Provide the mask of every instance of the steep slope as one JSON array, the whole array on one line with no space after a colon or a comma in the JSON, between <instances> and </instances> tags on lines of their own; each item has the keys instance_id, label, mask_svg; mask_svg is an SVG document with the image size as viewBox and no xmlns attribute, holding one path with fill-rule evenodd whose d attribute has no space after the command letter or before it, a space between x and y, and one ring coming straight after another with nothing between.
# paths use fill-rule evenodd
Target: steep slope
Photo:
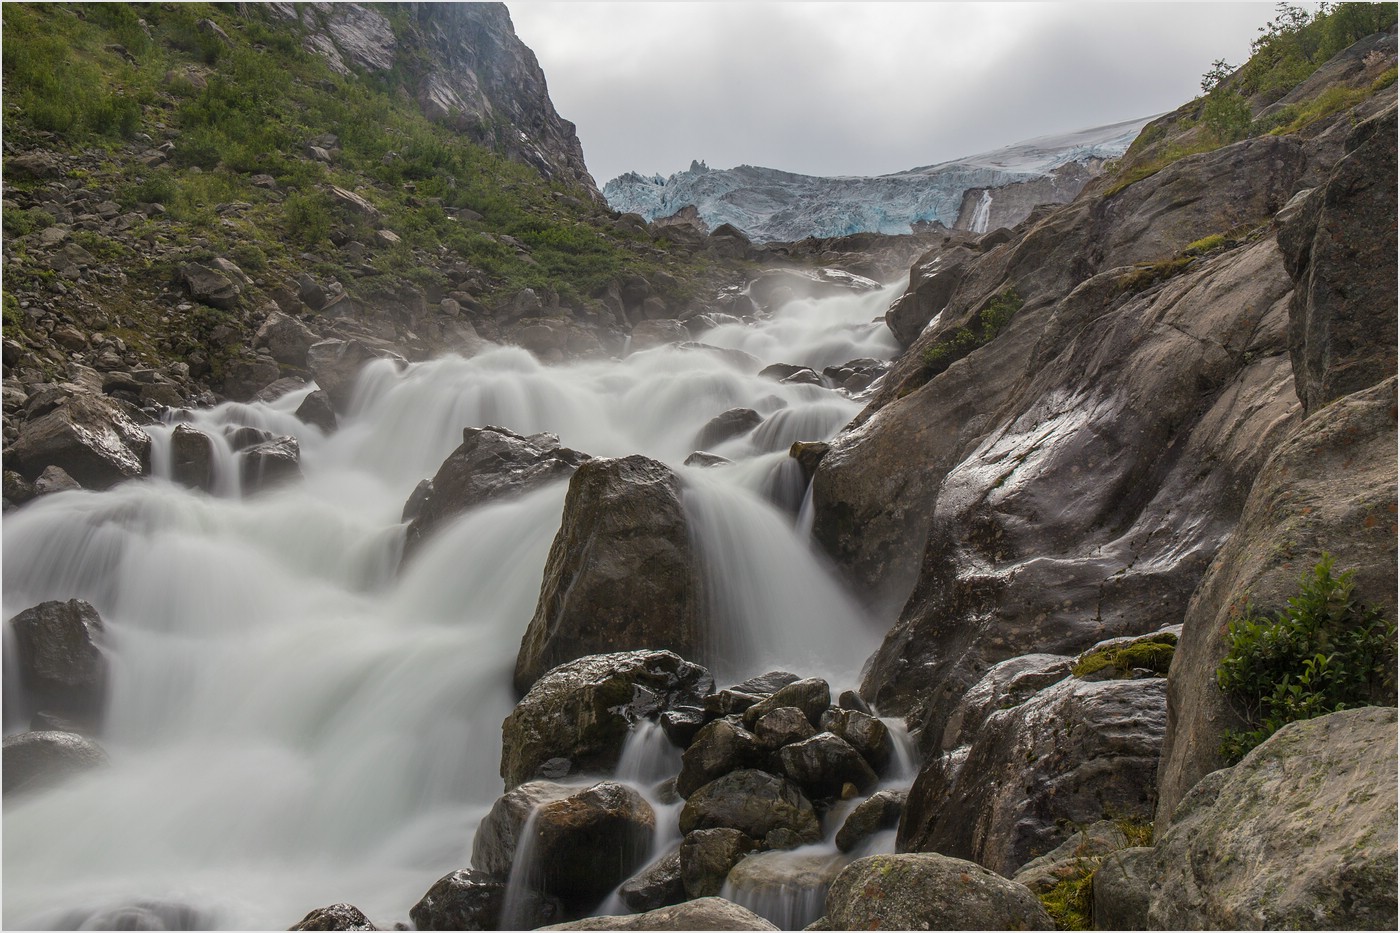
<instances>
[{"instance_id":1,"label":"steep slope","mask_svg":"<svg viewBox=\"0 0 1400 933\"><path fill-rule=\"evenodd\" d=\"M1110 159L1123 154L1146 120L1135 120L1061 135L1041 137L985 153L889 175L874 177L816 177L745 165L728 170L714 170L699 162L667 178L629 173L606 183L603 194L615 209L637 213L650 220L668 217L692 206L709 228L731 223L756 241L790 241L813 237L835 237L860 232L907 233L921 225L936 224L978 232L1018 223L1038 203L1066 203Z\"/></svg>"},{"instance_id":2,"label":"steep slope","mask_svg":"<svg viewBox=\"0 0 1400 933\"><path fill-rule=\"evenodd\" d=\"M1036 761L1046 748L1087 747L1077 720L1044 749L1036 743L1054 730L1048 689L1079 656L1110 639L1153 635L1185 622L1167 691L1157 691L1156 719L1168 712L1160 784L1153 789L1134 758L1136 797L1103 790L1107 815L1168 822L1174 802L1205 772L1220 766L1220 735L1235 723L1214 683L1225 623L1249 595L1273 607L1326 550L1357 568L1357 597L1393 617L1396 581L1394 411L1395 310L1395 35L1392 29L1340 54L1361 67L1336 68L1297 103L1289 124L1253 123L1237 142L1207 135L1195 118L1201 100L1156 125L1167 146L1144 172L1143 145L1067 207L1039 210L1015 229L923 257L903 302L924 313L905 325L913 342L855 423L833 441L814 475L815 535L870 600L903 610L865 672L863 695L885 713L906 716L926 763L903 815L900 845L974 858L1005 871L1009 828L993 824L996 788L1021 780L1037 811L1014 826L1053 844L1057 825L1106 815L1065 809L1085 796L1054 791L1075 763ZM1101 721L1105 742L1146 744L1149 716L1140 714ZM1257 121L1273 102L1245 98ZM1194 153L1169 148L1189 135ZM958 783L974 761L978 782Z\"/></svg>"}]
</instances>

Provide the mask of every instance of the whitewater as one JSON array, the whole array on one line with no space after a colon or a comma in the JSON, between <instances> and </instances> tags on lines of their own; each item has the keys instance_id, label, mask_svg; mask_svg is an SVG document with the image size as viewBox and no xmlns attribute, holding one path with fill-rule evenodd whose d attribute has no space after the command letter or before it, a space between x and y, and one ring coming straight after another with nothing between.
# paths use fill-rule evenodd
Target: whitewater
<instances>
[{"instance_id":1,"label":"whitewater","mask_svg":"<svg viewBox=\"0 0 1400 933\"><path fill-rule=\"evenodd\" d=\"M461 441L463 427L497 425L519 433L554 432L564 444L599 458L644 453L676 469L714 612L710 664L720 686L776 668L829 679L835 690L852 687L888 621L868 618L814 549L794 508L803 484L788 446L831 437L858 412L861 402L824 386L780 384L757 373L772 361L822 367L898 351L881 317L904 282L877 291L789 303L758 324L726 324L696 337L707 348L662 347L611 360L544 366L524 350L505 346L408 365L377 361L362 371L349 412L330 436L292 415L312 385L269 403L229 404L187 415L191 425L215 437L243 425L299 439L303 480L244 497L237 454L218 443L213 495L169 481L169 424L151 426L154 475L106 491L54 493L6 515L3 527L5 619L44 600L84 598L101 612L111 673L101 742L112 763L55 788L6 800L4 922L7 928L151 928L285 929L315 907L348 901L388 929L445 873L469 866L474 828L503 789L499 772L501 724L515 704L510 675L564 504L567 482L475 509L436 531L401 570L404 501ZM734 407L752 407L767 418L759 429L711 449L734 463L708 469L683 465L708 420ZM674 766L677 753L647 731L625 757L618 777L643 785ZM6 668L6 734L29 726L16 675ZM788 903L769 908L793 924L811 912Z\"/></svg>"}]
</instances>

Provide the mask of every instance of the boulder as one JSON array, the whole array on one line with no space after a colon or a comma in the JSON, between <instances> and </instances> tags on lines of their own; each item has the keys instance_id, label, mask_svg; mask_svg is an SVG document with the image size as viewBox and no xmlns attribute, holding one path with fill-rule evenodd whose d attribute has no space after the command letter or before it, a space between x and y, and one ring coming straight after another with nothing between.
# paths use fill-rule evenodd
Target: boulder
<instances>
[{"instance_id":1,"label":"boulder","mask_svg":"<svg viewBox=\"0 0 1400 933\"><path fill-rule=\"evenodd\" d=\"M1397 716L1395 708L1367 707L1288 724L1247 755L1236 767L1217 771L1198 782L1177 807L1170 827L1155 843L1148 926L1159 929L1395 929L1397 924L1396 870L1397 862Z\"/></svg>"},{"instance_id":2,"label":"boulder","mask_svg":"<svg viewBox=\"0 0 1400 933\"><path fill-rule=\"evenodd\" d=\"M732 771L759 766L766 756L757 737L734 721L726 718L715 720L703 726L683 753L681 769L676 780L676 790L683 797L688 797L704 785Z\"/></svg>"},{"instance_id":3,"label":"boulder","mask_svg":"<svg viewBox=\"0 0 1400 933\"><path fill-rule=\"evenodd\" d=\"M830 929L954 930L1054 930L1054 923L1031 891L977 864L942 855L910 853L895 855L878 855L860 859L847 866L833 882L826 898L826 920Z\"/></svg>"},{"instance_id":4,"label":"boulder","mask_svg":"<svg viewBox=\"0 0 1400 933\"><path fill-rule=\"evenodd\" d=\"M265 348L278 363L300 368L306 366L308 349L319 340L318 336L298 319L277 311L271 311L255 334L254 347Z\"/></svg>"},{"instance_id":5,"label":"boulder","mask_svg":"<svg viewBox=\"0 0 1400 933\"><path fill-rule=\"evenodd\" d=\"M108 758L104 750L93 741L73 733L57 731L36 731L7 736L3 742L3 793L7 796L12 793L46 789L79 775L108 765Z\"/></svg>"},{"instance_id":6,"label":"boulder","mask_svg":"<svg viewBox=\"0 0 1400 933\"><path fill-rule=\"evenodd\" d=\"M570 476L589 456L561 446L557 435L545 433L523 436L504 428L488 426L481 428L468 427L463 430L463 442L444 461L431 481L431 490L406 532L404 549L406 560L435 529L459 514L491 501L517 496Z\"/></svg>"},{"instance_id":7,"label":"boulder","mask_svg":"<svg viewBox=\"0 0 1400 933\"><path fill-rule=\"evenodd\" d=\"M775 750L795 742L800 742L813 737L817 732L803 712L796 707L782 707L770 711L757 719L754 728L754 734L759 744L769 750Z\"/></svg>"},{"instance_id":8,"label":"boulder","mask_svg":"<svg viewBox=\"0 0 1400 933\"><path fill-rule=\"evenodd\" d=\"M878 782L878 777L858 751L841 738L828 732L824 732L803 741L787 745L780 749L779 756L783 773L798 785L810 799L825 799L841 797L846 784L854 785L858 791L869 792Z\"/></svg>"},{"instance_id":9,"label":"boulder","mask_svg":"<svg viewBox=\"0 0 1400 933\"><path fill-rule=\"evenodd\" d=\"M150 439L116 404L96 396L78 394L67 399L46 413L25 422L15 443L7 452L22 475L31 480L38 477L49 465L57 465L87 489L102 490L124 480L142 475L149 457Z\"/></svg>"},{"instance_id":10,"label":"boulder","mask_svg":"<svg viewBox=\"0 0 1400 933\"><path fill-rule=\"evenodd\" d=\"M520 840L515 852L515 860L528 860L516 867L528 887L559 899L567 911L576 915L592 908L641 866L649 851L656 824L655 812L635 790L608 780L539 805L529 825L530 835Z\"/></svg>"},{"instance_id":11,"label":"boulder","mask_svg":"<svg viewBox=\"0 0 1400 933\"><path fill-rule=\"evenodd\" d=\"M963 278L965 267L976 254L965 246L957 245L950 249L941 249L925 255L911 271L911 282L907 291L893 303L885 315L886 325L903 348L912 345L932 319L944 310Z\"/></svg>"},{"instance_id":12,"label":"boulder","mask_svg":"<svg viewBox=\"0 0 1400 933\"><path fill-rule=\"evenodd\" d=\"M177 424L170 435L171 479L178 484L207 491L211 488L213 477L213 449L211 440L206 434L186 424Z\"/></svg>"},{"instance_id":13,"label":"boulder","mask_svg":"<svg viewBox=\"0 0 1400 933\"><path fill-rule=\"evenodd\" d=\"M775 930L780 929L748 909L718 897L704 897L677 905L635 915L594 917L539 928L545 930L654 931L709 930Z\"/></svg>"},{"instance_id":14,"label":"boulder","mask_svg":"<svg viewBox=\"0 0 1400 933\"><path fill-rule=\"evenodd\" d=\"M515 687L522 695L547 670L570 660L603 652L642 649L668 649L687 657L702 657L703 638L699 568L681 499L679 479L667 466L636 454L622 459L594 459L582 463L571 478L560 528L549 553L537 607L523 637L515 669Z\"/></svg>"},{"instance_id":15,"label":"boulder","mask_svg":"<svg viewBox=\"0 0 1400 933\"><path fill-rule=\"evenodd\" d=\"M1096 868L1107 854L1125 849L1129 846L1129 838L1117 822L1106 820L1100 820L1075 833L1065 842L1053 850L1032 860L1019 868L1012 876L1012 880L1024 885L1038 895L1046 893L1064 881Z\"/></svg>"},{"instance_id":16,"label":"boulder","mask_svg":"<svg viewBox=\"0 0 1400 933\"><path fill-rule=\"evenodd\" d=\"M894 757L895 749L894 740L887 726L877 718L861 711L831 708L823 716L821 722L823 728L844 740L859 753L876 773L883 774Z\"/></svg>"},{"instance_id":17,"label":"boulder","mask_svg":"<svg viewBox=\"0 0 1400 933\"><path fill-rule=\"evenodd\" d=\"M672 319L642 320L632 328L630 349L636 351L689 341L692 335L682 322Z\"/></svg>"},{"instance_id":18,"label":"boulder","mask_svg":"<svg viewBox=\"0 0 1400 933\"><path fill-rule=\"evenodd\" d=\"M328 434L334 431L338 425L333 405L329 396L325 391L317 389L306 396L296 410L295 416L305 423L317 426L324 432Z\"/></svg>"},{"instance_id":19,"label":"boulder","mask_svg":"<svg viewBox=\"0 0 1400 933\"><path fill-rule=\"evenodd\" d=\"M910 791L899 829L899 851L937 852L975 861L1008 876L1033 858L1055 848L1071 836L1073 825L1087 825L1107 814L1150 822L1155 802L1152 791L1166 722L1166 685L1164 679L1091 681L1069 678L1038 693L1020 705L992 712L965 745L935 758L923 768Z\"/></svg>"},{"instance_id":20,"label":"boulder","mask_svg":"<svg viewBox=\"0 0 1400 933\"><path fill-rule=\"evenodd\" d=\"M100 721L106 697L108 662L100 646L104 629L102 619L94 608L85 601L73 599L66 601L48 601L19 613L8 622L14 638L14 658L19 680L31 708L91 725Z\"/></svg>"},{"instance_id":21,"label":"boulder","mask_svg":"<svg viewBox=\"0 0 1400 933\"><path fill-rule=\"evenodd\" d=\"M532 781L513 788L496 800L491 809L478 825L473 841L471 861L472 868L489 876L505 878L509 876L518 848L522 843L521 834L531 814L545 804L568 796L574 788L548 781Z\"/></svg>"},{"instance_id":22,"label":"boulder","mask_svg":"<svg viewBox=\"0 0 1400 933\"><path fill-rule=\"evenodd\" d=\"M81 485L59 466L55 465L47 466L33 483L33 491L35 496L41 496L59 492L81 489Z\"/></svg>"},{"instance_id":23,"label":"boulder","mask_svg":"<svg viewBox=\"0 0 1400 933\"><path fill-rule=\"evenodd\" d=\"M702 451L694 451L684 460L684 465L704 468L720 466L733 462L725 457Z\"/></svg>"},{"instance_id":24,"label":"boulder","mask_svg":"<svg viewBox=\"0 0 1400 933\"><path fill-rule=\"evenodd\" d=\"M487 930L500 929L501 914L505 903L506 883L498 878L478 871L459 870L452 872L438 880L410 910L409 915L416 929L422 931Z\"/></svg>"},{"instance_id":25,"label":"boulder","mask_svg":"<svg viewBox=\"0 0 1400 933\"><path fill-rule=\"evenodd\" d=\"M692 446L697 450L704 451L733 438L741 436L756 428L764 420L762 415L752 409L746 408L734 408L717 415L706 424L697 435Z\"/></svg>"},{"instance_id":26,"label":"boulder","mask_svg":"<svg viewBox=\"0 0 1400 933\"><path fill-rule=\"evenodd\" d=\"M291 435L282 435L247 448L242 453L241 465L242 487L245 494L253 494L301 478L299 441Z\"/></svg>"},{"instance_id":27,"label":"boulder","mask_svg":"<svg viewBox=\"0 0 1400 933\"><path fill-rule=\"evenodd\" d=\"M294 931L375 931L380 930L358 908L346 903L339 903L330 906L314 909L295 925L288 929Z\"/></svg>"},{"instance_id":28,"label":"boulder","mask_svg":"<svg viewBox=\"0 0 1400 933\"><path fill-rule=\"evenodd\" d=\"M568 771L609 771L615 767L633 724L645 718L655 718L667 709L699 706L700 698L714 688L709 672L669 651L636 651L586 657L557 667L537 681L504 722L501 772L508 790L538 774L541 767L553 759L566 758Z\"/></svg>"},{"instance_id":29,"label":"boulder","mask_svg":"<svg viewBox=\"0 0 1400 933\"><path fill-rule=\"evenodd\" d=\"M764 840L771 833L786 830L803 842L817 842L821 837L820 826L811 804L795 785L781 777L754 769L744 769L727 774L703 786L690 796L680 815L680 830L687 834L698 829L726 827L736 829L756 840Z\"/></svg>"},{"instance_id":30,"label":"boulder","mask_svg":"<svg viewBox=\"0 0 1400 933\"><path fill-rule=\"evenodd\" d=\"M227 263L230 269L215 263L187 263L180 270L180 280L189 296L194 300L224 310L231 310L236 307L245 285L250 284L246 276L231 263Z\"/></svg>"},{"instance_id":31,"label":"boulder","mask_svg":"<svg viewBox=\"0 0 1400 933\"><path fill-rule=\"evenodd\" d=\"M348 214L364 218L374 223L378 223L381 219L381 213L376 207L359 194L335 185L329 185L327 189L334 203L343 209Z\"/></svg>"},{"instance_id":32,"label":"boulder","mask_svg":"<svg viewBox=\"0 0 1400 933\"><path fill-rule=\"evenodd\" d=\"M640 913L680 903L688 897L682 877L680 850L679 846L653 863L620 886L618 893L621 900L632 911Z\"/></svg>"},{"instance_id":33,"label":"boulder","mask_svg":"<svg viewBox=\"0 0 1400 933\"><path fill-rule=\"evenodd\" d=\"M1396 239L1397 189L1397 109L1394 105L1354 128L1346 142L1347 153L1333 168L1327 181L1310 195L1294 216L1281 226L1278 237L1291 275L1298 282L1290 307L1289 340L1298 395L1309 414L1340 397L1371 386L1397 372L1397 322L1394 307L1397 292Z\"/></svg>"},{"instance_id":34,"label":"boulder","mask_svg":"<svg viewBox=\"0 0 1400 933\"><path fill-rule=\"evenodd\" d=\"M795 707L801 710L812 725L819 726L823 715L830 705L830 688L826 681L819 678L809 678L788 683L743 711L743 722L750 728L763 716L769 712L785 707Z\"/></svg>"},{"instance_id":35,"label":"boulder","mask_svg":"<svg viewBox=\"0 0 1400 933\"><path fill-rule=\"evenodd\" d=\"M697 830L686 834L677 855L683 890L687 898L707 897L720 893L728 875L735 864L760 846L755 840L738 829L720 827Z\"/></svg>"},{"instance_id":36,"label":"boulder","mask_svg":"<svg viewBox=\"0 0 1400 933\"><path fill-rule=\"evenodd\" d=\"M877 833L897 827L907 796L907 792L894 790L882 790L869 797L854 808L845 820L835 836L836 847L842 852L852 852L863 842Z\"/></svg>"},{"instance_id":37,"label":"boulder","mask_svg":"<svg viewBox=\"0 0 1400 933\"><path fill-rule=\"evenodd\" d=\"M328 395L337 412L346 413L350 408L356 383L363 367L373 359L386 358L402 363L402 358L388 351L357 340L328 339L317 342L308 348L306 365L311 371L319 388Z\"/></svg>"},{"instance_id":38,"label":"boulder","mask_svg":"<svg viewBox=\"0 0 1400 933\"><path fill-rule=\"evenodd\" d=\"M1092 915L1096 929L1134 931L1148 929L1147 918L1151 902L1151 886L1155 872L1153 849L1149 847L1131 847L1108 854L1100 860L1092 881Z\"/></svg>"},{"instance_id":39,"label":"boulder","mask_svg":"<svg viewBox=\"0 0 1400 933\"><path fill-rule=\"evenodd\" d=\"M781 671L771 671L747 680L741 683L719 691L705 698L705 711L715 716L724 716L743 712L756 703L770 696L779 689L800 679L797 675Z\"/></svg>"}]
</instances>

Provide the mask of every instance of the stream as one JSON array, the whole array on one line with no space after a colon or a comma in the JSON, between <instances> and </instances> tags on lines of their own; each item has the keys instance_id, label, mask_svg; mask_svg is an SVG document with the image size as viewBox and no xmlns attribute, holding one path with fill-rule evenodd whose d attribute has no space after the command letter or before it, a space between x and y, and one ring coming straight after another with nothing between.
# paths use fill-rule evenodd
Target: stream
<instances>
[{"instance_id":1,"label":"stream","mask_svg":"<svg viewBox=\"0 0 1400 933\"><path fill-rule=\"evenodd\" d=\"M520 348L492 347L469 359L449 356L399 369L381 360L363 370L350 411L329 437L292 415L311 386L268 404L228 404L192 414L192 425L215 437L240 424L298 437L304 480L244 498L238 484L238 454L218 444L213 495L169 482L169 425L153 425L153 475L103 492L54 493L6 515L3 525L5 619L44 600L81 598L101 612L111 672L101 743L112 764L50 790L6 800L4 818L4 925L11 929L286 929L313 908L344 901L390 929L443 873L469 866L474 828L500 793L500 725L515 703L510 679L522 634L535 609L547 552L559 526L567 482L470 511L435 531L400 575L404 502L460 442L463 426L498 425L520 433L554 432L565 445L600 458L645 453L678 471L712 606L709 665L720 687L775 668L829 679L834 692L852 687L890 620L868 619L813 548L801 512L803 478L786 451L793 441L829 439L861 409L861 403L820 385L782 384L757 373L771 362L823 367L898 352L881 317L903 282L876 291L789 303L756 324L724 324L696 340L743 353L664 347L613 360L544 366ZM734 463L710 468L684 466L698 432L714 415L747 406L766 416L759 429L711 449ZM642 788L675 771L680 757L657 730L638 730L616 777ZM727 894L788 928L812 921L812 907L768 892ZM5 734L25 730L29 718L6 644ZM657 856L678 840L673 807L658 806Z\"/></svg>"}]
</instances>

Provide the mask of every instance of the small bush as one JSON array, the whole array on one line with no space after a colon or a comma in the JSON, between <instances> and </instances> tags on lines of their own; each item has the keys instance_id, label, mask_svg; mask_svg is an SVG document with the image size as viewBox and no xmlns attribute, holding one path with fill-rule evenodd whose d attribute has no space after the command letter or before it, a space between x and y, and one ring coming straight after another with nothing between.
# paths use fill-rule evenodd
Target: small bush
<instances>
[{"instance_id":1,"label":"small bush","mask_svg":"<svg viewBox=\"0 0 1400 933\"><path fill-rule=\"evenodd\" d=\"M1078 871L1039 896L1039 900L1059 930L1091 930L1092 886L1096 868L1090 863L1081 863Z\"/></svg>"},{"instance_id":2,"label":"small bush","mask_svg":"<svg viewBox=\"0 0 1400 933\"><path fill-rule=\"evenodd\" d=\"M1233 764L1287 723L1376 702L1396 704L1396 624L1352 598L1354 570L1333 577L1334 559L1325 553L1312 572L1302 575L1299 594L1288 601L1288 609L1261 616L1251 606L1229 624L1229 648L1217 671L1218 684L1250 727L1244 731L1227 730L1220 753Z\"/></svg>"},{"instance_id":3,"label":"small bush","mask_svg":"<svg viewBox=\"0 0 1400 933\"><path fill-rule=\"evenodd\" d=\"M978 328L977 333L967 327L959 328L951 338L936 343L924 352L923 361L931 376L952 362L995 338L1023 305L1023 300L1014 287L1009 287L993 297L979 313L977 320Z\"/></svg>"}]
</instances>

